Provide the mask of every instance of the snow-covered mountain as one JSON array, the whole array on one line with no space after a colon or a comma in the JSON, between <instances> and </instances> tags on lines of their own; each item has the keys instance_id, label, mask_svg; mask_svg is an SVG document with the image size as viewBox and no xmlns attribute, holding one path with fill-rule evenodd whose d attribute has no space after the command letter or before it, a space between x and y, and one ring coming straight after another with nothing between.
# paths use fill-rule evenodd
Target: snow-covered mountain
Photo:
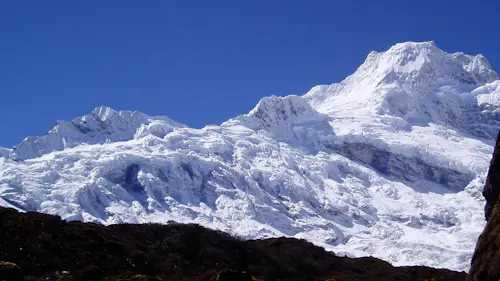
<instances>
[{"instance_id":1,"label":"snow-covered mountain","mask_svg":"<svg viewBox=\"0 0 500 281\"><path fill-rule=\"evenodd\" d=\"M139 112L119 111L104 107L95 109L91 114L66 122L59 122L44 136L27 138L14 148L0 150L0 205L59 215L65 219L91 221L103 223L180 221L197 223L248 238L258 238L283 235L307 239L341 254L353 256L376 256L397 265L424 265L461 270L468 269L476 240L484 224L481 190L500 123L500 79L483 56L471 56L460 53L448 54L436 47L433 42L396 44L386 52L372 52L354 74L337 84L316 86L303 96L266 97L249 113L215 126L193 129L163 117L151 117Z\"/></svg>"},{"instance_id":2,"label":"snow-covered mountain","mask_svg":"<svg viewBox=\"0 0 500 281\"><path fill-rule=\"evenodd\" d=\"M11 158L15 160L23 160L37 157L52 152L74 147L83 144L99 144L110 142L125 141L151 134L161 138L177 127L185 127L185 125L176 122L166 117L150 117L138 111L116 111L106 107L100 107L93 110L92 113L75 119L69 122L61 121L57 121L55 126L46 134L40 137L28 137L13 149Z\"/></svg>"}]
</instances>

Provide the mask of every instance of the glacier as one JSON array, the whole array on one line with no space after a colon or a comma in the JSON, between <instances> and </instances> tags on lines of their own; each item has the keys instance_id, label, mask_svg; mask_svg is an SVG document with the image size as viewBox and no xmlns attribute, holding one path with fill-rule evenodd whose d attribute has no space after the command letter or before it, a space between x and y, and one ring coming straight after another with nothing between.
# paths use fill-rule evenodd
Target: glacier
<instances>
[{"instance_id":1,"label":"glacier","mask_svg":"<svg viewBox=\"0 0 500 281\"><path fill-rule=\"evenodd\" d=\"M355 72L340 83L316 86L302 96L264 97L250 112L217 125L196 129L161 116L151 116L135 111L119 111L100 106L89 114L68 122L59 120L45 136L27 138L11 149L0 148L0 205L24 211L37 211L61 216L64 220L79 220L106 224L174 221L199 224L249 239L285 236L306 239L340 255L377 257L396 265L421 265L467 271L477 238L484 226L482 189L496 136L500 128L500 79L484 56L444 52L432 42L406 42L397 44L383 52L372 52Z\"/></svg>"}]
</instances>

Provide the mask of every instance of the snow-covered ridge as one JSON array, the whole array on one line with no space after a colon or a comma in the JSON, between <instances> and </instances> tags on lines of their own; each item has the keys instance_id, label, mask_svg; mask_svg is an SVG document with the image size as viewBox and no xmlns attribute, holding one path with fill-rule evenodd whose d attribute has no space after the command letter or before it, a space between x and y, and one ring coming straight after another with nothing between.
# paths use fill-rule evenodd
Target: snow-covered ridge
<instances>
[{"instance_id":1,"label":"snow-covered ridge","mask_svg":"<svg viewBox=\"0 0 500 281\"><path fill-rule=\"evenodd\" d=\"M117 111L104 107L69 122L59 122L45 136L28 138L12 149L0 149L0 205L60 215L65 219L91 221L103 223L180 221L197 223L249 238L258 238L283 235L307 239L334 251L354 256L373 255L397 265L422 265L467 270L477 236L484 226L481 190L493 147L494 138L500 128L498 76L484 57L458 53L448 54L436 47L433 42L409 42L396 45L384 52L372 52L354 74L339 83L314 87L305 96L265 97L248 113L229 120L218 126L213 125L200 129L189 128L165 117L151 117L136 111Z\"/></svg>"},{"instance_id":2,"label":"snow-covered ridge","mask_svg":"<svg viewBox=\"0 0 500 281\"><path fill-rule=\"evenodd\" d=\"M330 116L317 112L304 98L297 96L291 95L284 97L271 96L262 98L254 109L247 114L239 116L222 124L223 127L241 125L256 131L260 131L277 141L281 141L300 146L309 151L313 150L316 151L324 149L323 143L333 138L333 129L329 124Z\"/></svg>"},{"instance_id":3,"label":"snow-covered ridge","mask_svg":"<svg viewBox=\"0 0 500 281\"><path fill-rule=\"evenodd\" d=\"M408 42L397 44L387 51L380 53L374 52L370 53L364 63L358 68L356 72L340 83L315 87L305 96L309 101L319 112L330 113L353 111L398 117L411 125L424 125L431 123L450 125L456 128L470 132L482 137L491 138L497 134L493 129L478 130L470 125L470 115L480 115L479 101L470 93L475 89L493 81L498 80L498 76L483 55L472 56L461 53L449 54L437 48L433 42L424 42L420 43Z\"/></svg>"},{"instance_id":4,"label":"snow-covered ridge","mask_svg":"<svg viewBox=\"0 0 500 281\"><path fill-rule=\"evenodd\" d=\"M477 98L478 105L493 109L497 111L500 104L500 80L497 80L487 84L478 88L471 92Z\"/></svg>"},{"instance_id":5,"label":"snow-covered ridge","mask_svg":"<svg viewBox=\"0 0 500 281\"><path fill-rule=\"evenodd\" d=\"M135 137L140 137L149 133L162 137L167 133L176 128L185 126L166 117L151 117L137 111L117 111L107 107L98 107L92 111L92 113L72 120L68 122L64 121L58 121L55 125L48 133L43 136L37 137L28 137L13 148L11 156L14 160L22 160L35 158L53 151L58 151L76 146L80 144L100 144L108 142L124 141L133 139Z\"/></svg>"},{"instance_id":6,"label":"snow-covered ridge","mask_svg":"<svg viewBox=\"0 0 500 281\"><path fill-rule=\"evenodd\" d=\"M9 157L9 156L11 153L11 149L5 148L0 147L0 157Z\"/></svg>"}]
</instances>

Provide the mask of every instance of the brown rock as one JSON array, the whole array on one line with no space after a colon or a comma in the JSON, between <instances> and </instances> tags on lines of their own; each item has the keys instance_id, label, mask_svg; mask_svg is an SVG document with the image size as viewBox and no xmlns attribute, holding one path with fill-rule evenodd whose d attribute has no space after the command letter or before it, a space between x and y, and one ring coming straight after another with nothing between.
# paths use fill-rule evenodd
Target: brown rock
<instances>
[{"instance_id":1,"label":"brown rock","mask_svg":"<svg viewBox=\"0 0 500 281\"><path fill-rule=\"evenodd\" d=\"M471 266L467 280L470 281L498 281L500 278L500 204L498 204L498 199L500 195L500 133L499 133L484 189L483 194L487 202L485 208L485 213L487 224L477 242L475 252L472 259Z\"/></svg>"}]
</instances>

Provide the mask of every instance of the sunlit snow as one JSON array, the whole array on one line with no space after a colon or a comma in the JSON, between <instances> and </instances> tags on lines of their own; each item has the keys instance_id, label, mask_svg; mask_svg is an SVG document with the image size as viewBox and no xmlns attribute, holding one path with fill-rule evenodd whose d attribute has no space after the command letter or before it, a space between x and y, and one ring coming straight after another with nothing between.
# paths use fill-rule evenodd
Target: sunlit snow
<instances>
[{"instance_id":1,"label":"sunlit snow","mask_svg":"<svg viewBox=\"0 0 500 281\"><path fill-rule=\"evenodd\" d=\"M337 253L352 256L376 256L397 265L425 265L467 271L477 238L484 225L482 187L493 148L493 141L500 127L498 77L484 57L445 53L430 42L416 43L408 42L395 45L387 52L372 52L355 73L339 83L314 87L305 96L266 97L248 114L229 120L218 126L193 129L164 117L151 117L139 112L117 111L104 107L95 109L91 114L66 122L59 121L45 136L27 138L12 150L0 149L0 205L13 207L24 211L37 211L59 215L65 219L91 221L107 224L129 222L193 222L248 238L287 236L307 239Z\"/></svg>"}]
</instances>

